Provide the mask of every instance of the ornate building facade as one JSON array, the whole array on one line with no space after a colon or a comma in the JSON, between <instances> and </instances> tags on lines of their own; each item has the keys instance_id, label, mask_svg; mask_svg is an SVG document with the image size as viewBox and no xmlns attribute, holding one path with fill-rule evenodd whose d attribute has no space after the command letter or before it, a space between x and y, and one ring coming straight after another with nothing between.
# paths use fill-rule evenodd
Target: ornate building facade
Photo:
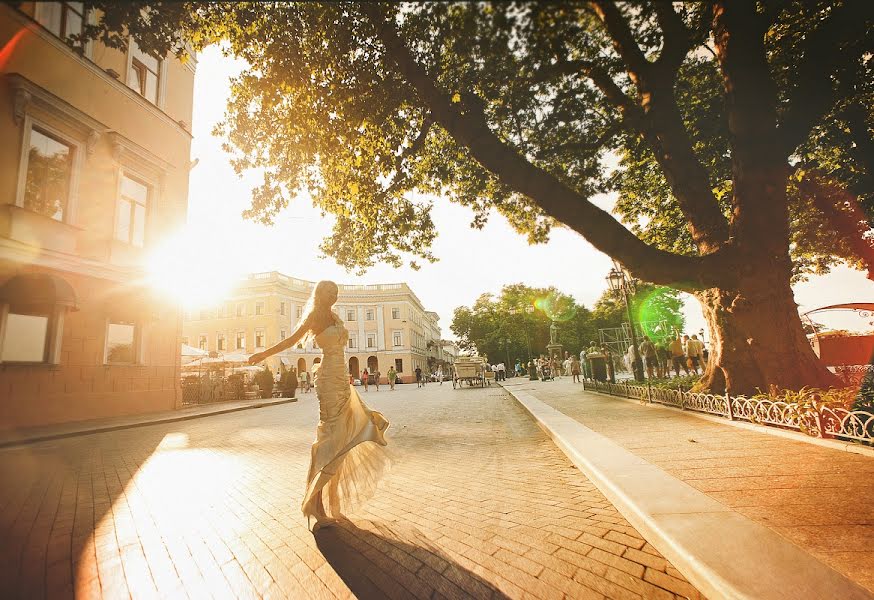
<instances>
[{"instance_id":1,"label":"ornate building facade","mask_svg":"<svg viewBox=\"0 0 874 600\"><path fill-rule=\"evenodd\" d=\"M93 16L83 2L22 2L15 7L0 3L0 137L5 141L0 147L0 427L12 428L171 409L179 403L179 340L181 321L178 307L155 297L144 284L144 262L150 248L184 223L187 209L195 59L183 63L171 56L160 59L142 52L132 38L126 53L91 41L79 53L67 43Z\"/></svg>"},{"instance_id":2,"label":"ornate building facade","mask_svg":"<svg viewBox=\"0 0 874 600\"><path fill-rule=\"evenodd\" d=\"M389 367L393 365L407 382L417 367L427 372L435 364L433 360L442 349L437 314L426 310L414 292L404 283L369 285L339 285L339 297L334 309L344 321L349 333L349 344L346 350L349 373L357 377L365 367L370 373L381 372L383 382ZM212 307L186 313L183 326L183 342L210 352L251 354L275 345L294 331L315 283L275 272L250 274L225 298ZM320 356L320 350L311 341L305 345L299 345L267 360L273 372L280 370L280 362L299 371L311 371Z\"/></svg>"}]
</instances>

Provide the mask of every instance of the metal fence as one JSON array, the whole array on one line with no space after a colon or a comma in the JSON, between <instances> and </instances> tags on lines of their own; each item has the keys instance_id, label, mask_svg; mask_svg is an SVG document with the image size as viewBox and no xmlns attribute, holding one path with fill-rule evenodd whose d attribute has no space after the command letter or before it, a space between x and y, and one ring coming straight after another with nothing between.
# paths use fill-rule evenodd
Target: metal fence
<instances>
[{"instance_id":1,"label":"metal fence","mask_svg":"<svg viewBox=\"0 0 874 600\"><path fill-rule=\"evenodd\" d=\"M849 410L816 403L810 406L758 398L689 392L678 389L668 389L630 383L614 383L584 380L584 389L688 410L710 414L733 420L737 420L802 432L814 437L859 442L874 446L874 412L867 410Z\"/></svg>"}]
</instances>

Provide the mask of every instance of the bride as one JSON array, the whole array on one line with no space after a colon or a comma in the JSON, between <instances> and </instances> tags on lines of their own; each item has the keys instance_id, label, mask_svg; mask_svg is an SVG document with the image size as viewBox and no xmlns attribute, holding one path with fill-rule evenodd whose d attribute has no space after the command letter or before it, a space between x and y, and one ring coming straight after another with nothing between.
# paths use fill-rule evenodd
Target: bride
<instances>
[{"instance_id":1,"label":"bride","mask_svg":"<svg viewBox=\"0 0 874 600\"><path fill-rule=\"evenodd\" d=\"M272 347L249 358L250 364L255 364L306 339L314 338L323 355L321 364L314 366L315 386L319 403L320 418L316 438L311 450L311 460L302 510L308 521L313 517L316 521L313 531L333 523L372 495L387 462L382 446L386 445L384 434L390 423L381 414L369 409L349 382L344 354L349 335L340 318L331 309L338 296L338 286L330 281L321 281L315 286L296 331L289 337Z\"/></svg>"}]
</instances>

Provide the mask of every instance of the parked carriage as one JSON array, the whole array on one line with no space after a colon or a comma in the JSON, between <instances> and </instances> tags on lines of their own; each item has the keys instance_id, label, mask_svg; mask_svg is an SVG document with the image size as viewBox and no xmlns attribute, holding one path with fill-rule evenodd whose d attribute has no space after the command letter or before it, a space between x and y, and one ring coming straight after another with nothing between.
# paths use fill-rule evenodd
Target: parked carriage
<instances>
[{"instance_id":1,"label":"parked carriage","mask_svg":"<svg viewBox=\"0 0 874 600\"><path fill-rule=\"evenodd\" d=\"M455 362L453 368L453 388L459 388L464 381L469 386L476 386L485 387L486 383L486 364L484 358L476 356L458 357Z\"/></svg>"}]
</instances>

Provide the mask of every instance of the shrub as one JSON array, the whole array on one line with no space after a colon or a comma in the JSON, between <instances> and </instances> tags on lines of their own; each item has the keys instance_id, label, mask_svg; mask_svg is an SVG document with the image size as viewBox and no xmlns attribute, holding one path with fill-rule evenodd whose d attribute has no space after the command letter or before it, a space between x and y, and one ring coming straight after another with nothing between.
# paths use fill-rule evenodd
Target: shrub
<instances>
[{"instance_id":1,"label":"shrub","mask_svg":"<svg viewBox=\"0 0 874 600\"><path fill-rule=\"evenodd\" d=\"M260 392L261 398L268 398L272 397L272 394L274 382L273 375L269 368L265 366L263 370L257 372L254 378L259 388Z\"/></svg>"}]
</instances>

